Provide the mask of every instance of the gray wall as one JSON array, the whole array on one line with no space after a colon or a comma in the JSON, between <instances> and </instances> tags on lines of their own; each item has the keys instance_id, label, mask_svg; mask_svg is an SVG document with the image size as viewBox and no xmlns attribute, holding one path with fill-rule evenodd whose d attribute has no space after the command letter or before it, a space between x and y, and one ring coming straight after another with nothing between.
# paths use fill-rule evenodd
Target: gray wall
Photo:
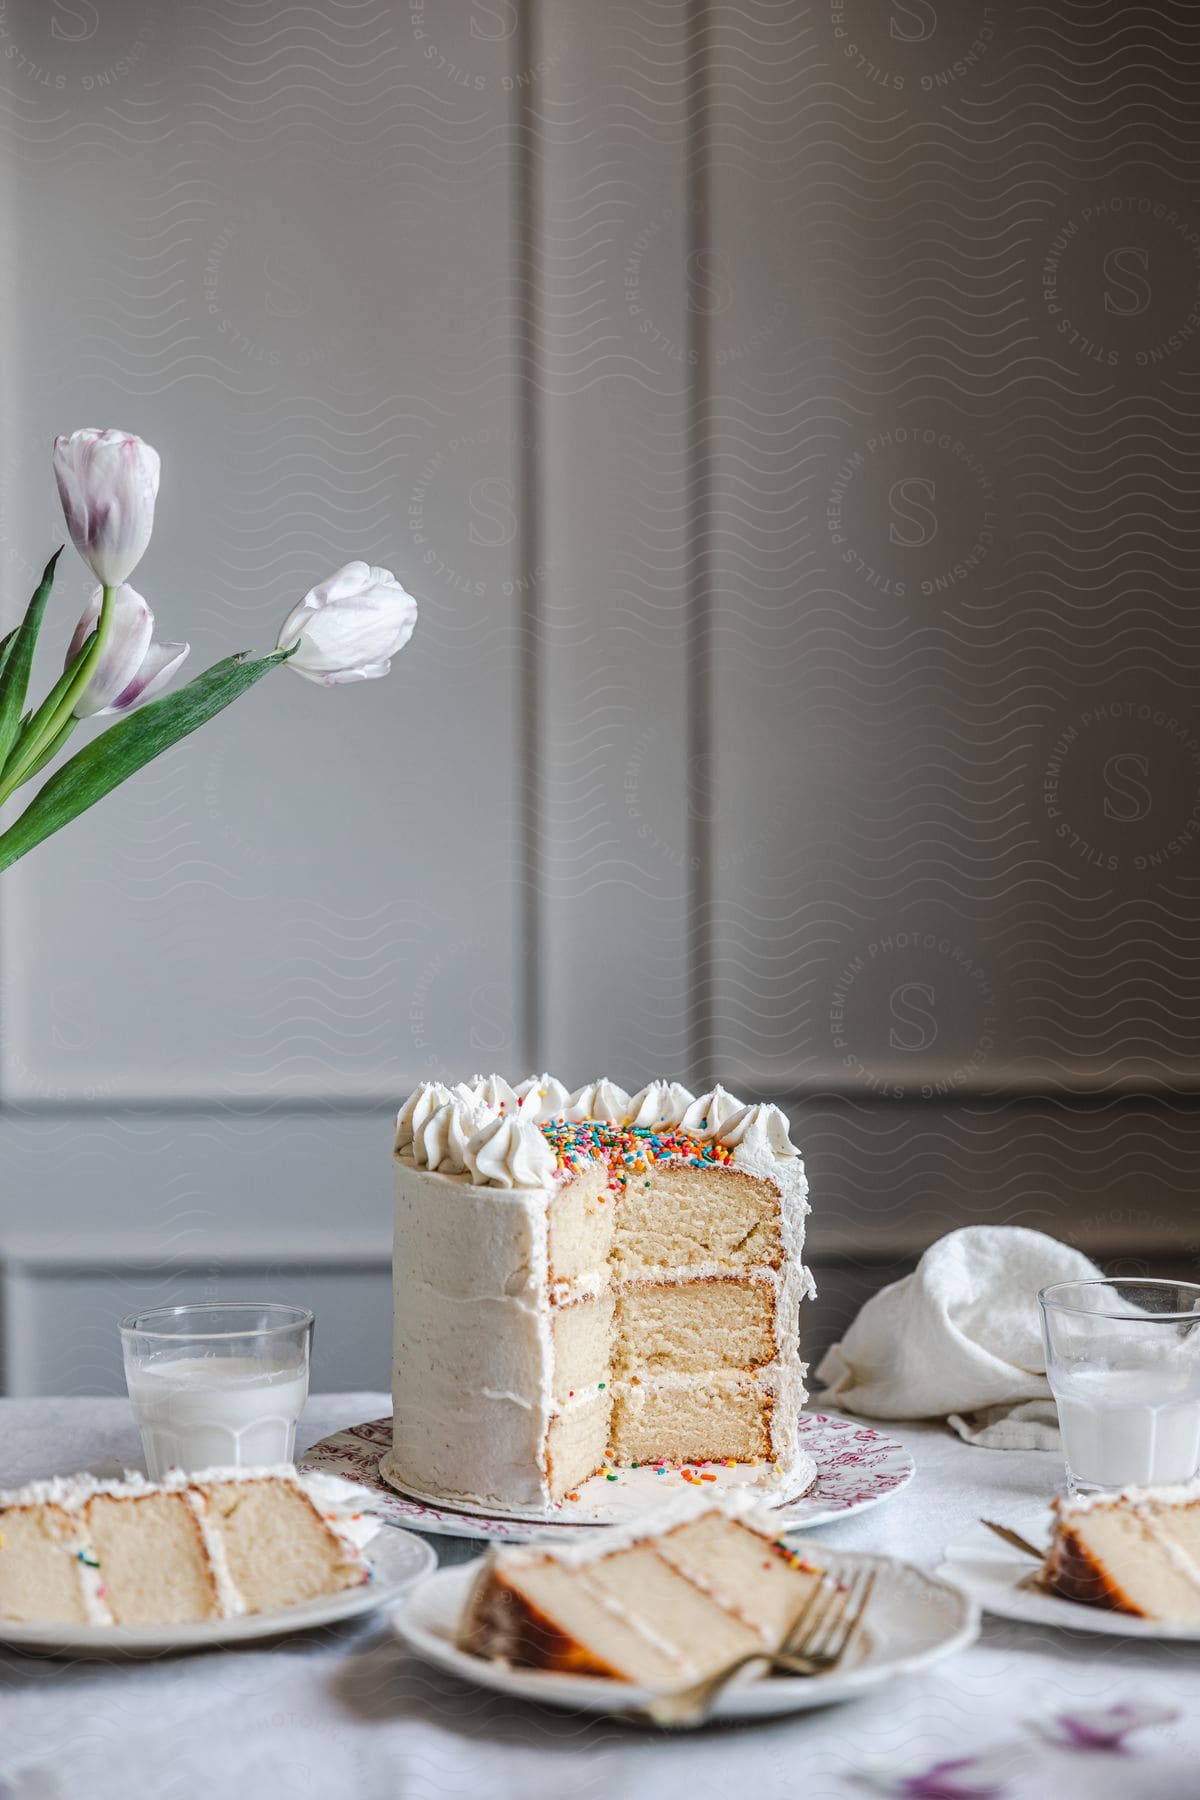
<instances>
[{"instance_id":1,"label":"gray wall","mask_svg":"<svg viewBox=\"0 0 1200 1800\"><path fill-rule=\"evenodd\" d=\"M1200 20L1181 7L792 0L486 0L11 0L0 16L5 426L0 473L4 619L14 617L60 528L47 457L53 433L96 422L141 431L165 458L157 533L136 581L200 668L235 647L262 647L309 584L353 554L392 566L423 603L420 630L386 682L325 693L281 674L5 877L0 898L0 1229L4 1378L13 1392L114 1385L113 1317L145 1298L267 1291L316 1299L322 1384L384 1385L388 1360L389 1109L421 1075L549 1066L573 1082L605 1069L631 1087L660 1071L772 1096L791 1108L812 1169L819 1333L950 1224L986 1218L1044 1226L1127 1265L1195 1265L1200 768L1197 475L1200 470ZM59 653L88 585L68 556L49 635Z\"/></svg>"}]
</instances>

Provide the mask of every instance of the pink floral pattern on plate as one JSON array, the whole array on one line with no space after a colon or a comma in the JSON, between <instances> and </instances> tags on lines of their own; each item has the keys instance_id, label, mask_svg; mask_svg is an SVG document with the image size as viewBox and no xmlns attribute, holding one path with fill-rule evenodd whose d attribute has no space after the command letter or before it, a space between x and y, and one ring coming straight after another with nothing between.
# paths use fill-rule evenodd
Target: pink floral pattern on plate
<instances>
[{"instance_id":1,"label":"pink floral pattern on plate","mask_svg":"<svg viewBox=\"0 0 1200 1800\"><path fill-rule=\"evenodd\" d=\"M790 1522L806 1524L865 1509L877 1503L911 1480L915 1467L911 1456L898 1441L860 1420L814 1412L800 1414L798 1443L818 1464L817 1486L802 1499L783 1509Z\"/></svg>"},{"instance_id":2,"label":"pink floral pattern on plate","mask_svg":"<svg viewBox=\"0 0 1200 1800\"><path fill-rule=\"evenodd\" d=\"M911 1456L898 1441L859 1420L816 1412L801 1413L799 1446L817 1462L817 1484L802 1498L778 1509L779 1521L788 1528L808 1527L865 1509L889 1497L910 1480L915 1470ZM541 1531L552 1531L580 1523L565 1512L560 1522L545 1523L497 1515L467 1514L401 1494L383 1481L378 1471L379 1460L391 1447L392 1420L388 1417L354 1426L323 1440L301 1456L300 1467L340 1474L360 1483L374 1493L374 1511L392 1523L425 1532L466 1538L523 1541ZM679 1492L679 1484L663 1482L660 1492Z\"/></svg>"}]
</instances>

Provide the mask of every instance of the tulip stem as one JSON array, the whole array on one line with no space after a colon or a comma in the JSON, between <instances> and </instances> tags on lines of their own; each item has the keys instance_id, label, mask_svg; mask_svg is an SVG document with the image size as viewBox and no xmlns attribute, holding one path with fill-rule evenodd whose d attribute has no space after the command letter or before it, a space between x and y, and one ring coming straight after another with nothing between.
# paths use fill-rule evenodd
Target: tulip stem
<instances>
[{"instance_id":1,"label":"tulip stem","mask_svg":"<svg viewBox=\"0 0 1200 1800\"><path fill-rule=\"evenodd\" d=\"M69 679L59 682L26 727L18 752L11 757L0 786L0 806L36 771L35 767L64 731L70 721L75 703L84 690L103 652L111 623L116 591L115 586L103 585L100 611L96 629L68 674Z\"/></svg>"}]
</instances>

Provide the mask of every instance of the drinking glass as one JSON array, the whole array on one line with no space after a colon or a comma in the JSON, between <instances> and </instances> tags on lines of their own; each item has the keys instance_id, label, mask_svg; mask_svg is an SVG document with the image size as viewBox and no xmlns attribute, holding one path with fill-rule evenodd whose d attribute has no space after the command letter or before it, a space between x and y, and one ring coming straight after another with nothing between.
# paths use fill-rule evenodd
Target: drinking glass
<instances>
[{"instance_id":1,"label":"drinking glass","mask_svg":"<svg viewBox=\"0 0 1200 1800\"><path fill-rule=\"evenodd\" d=\"M1200 1471L1200 1285L1153 1279L1093 1279L1051 1284L1039 1293L1049 1383L1057 1404L1070 1493L1187 1482Z\"/></svg>"},{"instance_id":2,"label":"drinking glass","mask_svg":"<svg viewBox=\"0 0 1200 1800\"><path fill-rule=\"evenodd\" d=\"M215 1467L278 1465L292 1461L297 1421L307 1395L313 1313L305 1307L274 1303L204 1303L155 1308L126 1318L120 1324L127 1387L139 1426L149 1476L156 1481L172 1468L191 1473Z\"/></svg>"}]
</instances>

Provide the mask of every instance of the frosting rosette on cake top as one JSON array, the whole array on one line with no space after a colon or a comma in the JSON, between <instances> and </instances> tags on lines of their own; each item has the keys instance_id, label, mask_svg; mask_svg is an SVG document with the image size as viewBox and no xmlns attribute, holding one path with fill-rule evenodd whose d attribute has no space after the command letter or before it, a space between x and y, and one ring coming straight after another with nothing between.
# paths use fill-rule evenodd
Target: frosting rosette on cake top
<instances>
[{"instance_id":1,"label":"frosting rosette on cake top","mask_svg":"<svg viewBox=\"0 0 1200 1800\"><path fill-rule=\"evenodd\" d=\"M450 1087L438 1080L419 1084L399 1110L395 1138L397 1151L409 1149L417 1165L454 1174L470 1173L483 1185L537 1188L564 1177L583 1156L606 1156L623 1161L646 1152L696 1158L692 1139L771 1157L798 1157L786 1116L776 1105L763 1102L745 1103L719 1085L697 1097L680 1083L656 1079L632 1096L604 1076L573 1091L546 1071L513 1085L499 1075L478 1076ZM512 1121L543 1131L552 1152L547 1157L535 1137L496 1128ZM651 1133L651 1142L618 1141L621 1132ZM611 1132L563 1131L563 1125L611 1127Z\"/></svg>"},{"instance_id":2,"label":"frosting rosette on cake top","mask_svg":"<svg viewBox=\"0 0 1200 1800\"><path fill-rule=\"evenodd\" d=\"M685 1112L693 1102L694 1096L681 1084L659 1080L649 1084L631 1099L622 1122L629 1125L657 1129L679 1125Z\"/></svg>"},{"instance_id":3,"label":"frosting rosette on cake top","mask_svg":"<svg viewBox=\"0 0 1200 1800\"><path fill-rule=\"evenodd\" d=\"M515 1089L520 1114L536 1123L563 1116L570 1103L571 1097L566 1087L552 1075L544 1073L539 1076L530 1076Z\"/></svg>"},{"instance_id":4,"label":"frosting rosette on cake top","mask_svg":"<svg viewBox=\"0 0 1200 1800\"><path fill-rule=\"evenodd\" d=\"M616 1121L625 1118L630 1102L630 1096L606 1077L601 1077L596 1081L583 1085L570 1096L566 1117L574 1122L592 1119Z\"/></svg>"}]
</instances>

